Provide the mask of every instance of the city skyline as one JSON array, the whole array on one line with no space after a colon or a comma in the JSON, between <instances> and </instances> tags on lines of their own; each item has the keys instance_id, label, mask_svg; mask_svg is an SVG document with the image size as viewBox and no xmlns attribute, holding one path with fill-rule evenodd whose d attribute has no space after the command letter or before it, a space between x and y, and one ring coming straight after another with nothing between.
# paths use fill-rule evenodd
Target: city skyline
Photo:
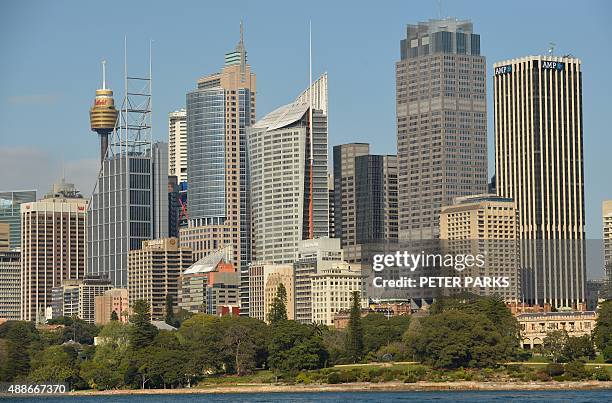
<instances>
[{"instance_id":1,"label":"city skyline","mask_svg":"<svg viewBox=\"0 0 612 403\"><path fill-rule=\"evenodd\" d=\"M211 26L183 27L178 30L186 48L196 42L201 54L194 58L186 50L176 53L176 33L162 30L155 17L143 27L139 22L131 26L121 17L108 28L116 32L103 39L96 39L94 49L85 49L76 42L80 57L60 60L58 55L45 57L53 63L41 65L56 73L48 82L31 81L41 93L33 93L16 68L16 61L0 68L0 102L9 105L0 114L5 126L0 132L0 159L8 163L17 158L32 161L32 153L39 152L41 163L47 163L44 157L55 160L56 174L50 162L49 174L55 179L61 176L58 161L63 159L68 179L75 181L87 196L96 177L72 178L97 170L97 138L89 129L84 113L76 108L89 108L91 94L99 85L99 61L108 59L108 84L115 92L118 103L122 93L123 56L122 41L125 34L128 38L128 57L138 65L148 51L148 39L153 38L154 81L156 85L154 115L154 138L167 141L167 113L184 107L184 94L198 77L216 69L219 55L235 44L240 17L245 17L245 41L250 53L250 63L259 73L260 98L258 119L278 104L286 103L295 89L307 82L307 32L308 16L304 15L303 29L294 23L285 36L266 27L266 12L272 4L267 3L257 7L247 4L238 4ZM392 13L389 6L383 10L370 10L374 17L386 17L385 24L370 25L361 31L352 27L343 32L346 25L358 25L366 19L366 9L348 10L335 32L330 32L331 20L339 18L342 7L332 6L328 14L313 16L314 75L327 70L330 74L331 108L335 117L330 121L329 146L350 142L380 140L372 144L374 153L395 154L394 65L399 55L398 41L408 24L437 17L436 2L421 2L403 12ZM579 24L583 21L604 17L611 7L605 3L595 3L570 15L557 10L550 10L557 25L549 23L529 24L521 32L504 30L505 24L512 22L513 10L507 10L506 18L500 21L491 5L477 2L455 2L443 5L443 14L472 21L476 30L482 37L482 53L487 59L487 108L492 111L492 64L499 61L531 54L546 54L549 39L558 42L555 54L572 53L582 59L586 71L584 84L586 232L588 238L601 238L600 204L611 196L602 185L608 161L603 152L606 144L604 114L609 83L604 80L606 53L593 57L593 52L604 47L604 40L611 35L605 24ZM25 134L12 138L7 134L15 130L15 117L28 111L42 114L56 113L60 106L71 119L49 122L47 130L35 130L39 123L17 128ZM36 184L34 176L24 172L15 182L7 175L0 178L0 189L33 188L46 189L51 181ZM39 50L42 58L48 50L29 45L21 47L6 43L9 60L18 60L25 48ZM356 103L348 102L363 85L354 85L356 79L365 78L371 99ZM494 173L492 116L488 113L489 177ZM76 21L59 35L66 35L65 42L76 41L75 35L88 27ZM270 53L280 50L295 60L269 65ZM38 23L32 33L21 35L22 41L32 41L45 24L33 15L32 20ZM570 21L584 29L569 36L561 28ZM13 26L10 21L4 26L14 35L28 25ZM32 3L9 11L5 15L33 10ZM355 118L363 108L371 110L367 122ZM164 54L171 51L184 59L164 62ZM47 47L56 51L69 47L59 41ZM540 5L531 5L533 14L524 16L528 20L537 16ZM207 40L211 30L223 26L213 40ZM355 66L351 74L343 74L347 62ZM77 16L85 11L75 6L70 15ZM41 91L65 86L65 92ZM285 62L298 69L278 68ZM588 35L593 46L583 46ZM60 134L49 136L48 130L57 130ZM353 42L344 42L348 35L353 35ZM598 35L588 30L602 30ZM33 67L27 66L31 78ZM40 5L38 9L53 12Z\"/></svg>"}]
</instances>

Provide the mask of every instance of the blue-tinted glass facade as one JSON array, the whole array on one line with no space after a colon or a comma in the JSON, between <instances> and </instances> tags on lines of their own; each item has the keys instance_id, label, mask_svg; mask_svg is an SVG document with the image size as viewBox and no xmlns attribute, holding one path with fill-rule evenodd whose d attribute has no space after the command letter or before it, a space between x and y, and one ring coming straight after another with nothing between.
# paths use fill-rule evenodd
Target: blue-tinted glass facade
<instances>
[{"instance_id":1,"label":"blue-tinted glass facade","mask_svg":"<svg viewBox=\"0 0 612 403\"><path fill-rule=\"evenodd\" d=\"M188 151L189 205L189 219L201 220L202 224L212 224L223 223L226 216L226 173L225 169L226 159L225 111L225 91L221 88L213 88L209 89L199 89L187 94L186 106L187 110L187 143Z\"/></svg>"}]
</instances>

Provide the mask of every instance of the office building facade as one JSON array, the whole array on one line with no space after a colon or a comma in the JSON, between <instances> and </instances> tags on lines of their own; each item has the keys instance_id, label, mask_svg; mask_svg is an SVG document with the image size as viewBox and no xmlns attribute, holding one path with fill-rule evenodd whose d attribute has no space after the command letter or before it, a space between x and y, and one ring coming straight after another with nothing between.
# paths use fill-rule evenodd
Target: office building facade
<instances>
[{"instance_id":1,"label":"office building facade","mask_svg":"<svg viewBox=\"0 0 612 403\"><path fill-rule=\"evenodd\" d=\"M188 268L193 262L193 256L190 248L179 247L177 238L167 238L143 241L141 249L136 249L129 252L128 263L129 278L128 283L128 296L131 304L138 300L144 300L151 306L151 320L164 320L166 312L165 302L168 295L172 297L174 306L178 306L178 294L179 278L182 272Z\"/></svg>"},{"instance_id":2,"label":"office building facade","mask_svg":"<svg viewBox=\"0 0 612 403\"><path fill-rule=\"evenodd\" d=\"M168 176L176 176L179 183L187 182L188 175L187 172L187 113L185 109L181 109L181 110L170 112L168 116L169 124L169 131L168 152L169 156L168 161Z\"/></svg>"},{"instance_id":3,"label":"office building facade","mask_svg":"<svg viewBox=\"0 0 612 403\"><path fill-rule=\"evenodd\" d=\"M309 324L313 322L312 309L312 296L311 275L315 274L320 270L326 269L343 262L343 253L341 246L340 239L324 238L303 240L298 243L298 253L297 258L293 265L295 278L294 282L295 306L295 320L301 323Z\"/></svg>"},{"instance_id":4,"label":"office building facade","mask_svg":"<svg viewBox=\"0 0 612 403\"><path fill-rule=\"evenodd\" d=\"M270 309L273 301L277 294L278 286L282 283L285 288L287 295L287 299L286 304L288 319L294 320L295 316L294 305L295 307L294 294L294 281L293 266L290 264L256 264L249 265L249 316L262 320L267 322Z\"/></svg>"},{"instance_id":5,"label":"office building facade","mask_svg":"<svg viewBox=\"0 0 612 403\"><path fill-rule=\"evenodd\" d=\"M0 319L15 320L20 320L20 312L21 300L20 296L21 290L21 263L20 261L21 253L16 251L0 251Z\"/></svg>"},{"instance_id":6,"label":"office building facade","mask_svg":"<svg viewBox=\"0 0 612 403\"><path fill-rule=\"evenodd\" d=\"M141 248L143 241L168 237L168 187L167 164L167 143L156 143L139 155L133 155L129 153L109 154L103 161L97 184L92 196L88 221L88 274L110 278L114 287L126 288L128 279L127 261L129 251Z\"/></svg>"},{"instance_id":7,"label":"office building facade","mask_svg":"<svg viewBox=\"0 0 612 403\"><path fill-rule=\"evenodd\" d=\"M441 206L451 204L454 197L485 193L487 188L486 81L486 68L485 57L480 54L480 36L474 33L472 22L446 18L407 26L406 38L401 40L401 60L396 63L396 101L398 180L399 192L399 238L406 240L426 240L439 238L439 215Z\"/></svg>"},{"instance_id":8,"label":"office building facade","mask_svg":"<svg viewBox=\"0 0 612 403\"><path fill-rule=\"evenodd\" d=\"M9 249L14 250L19 250L21 246L21 225L20 208L21 204L36 201L36 190L25 190L21 191L0 191L0 223L4 223L9 224Z\"/></svg>"},{"instance_id":9,"label":"office building facade","mask_svg":"<svg viewBox=\"0 0 612 403\"><path fill-rule=\"evenodd\" d=\"M241 24L240 40L235 51L225 54L225 64L221 71L198 80L197 89L187 94L187 141L189 216L188 227L181 229L181 243L192 248L197 259L223 247L232 246L232 262L243 274L243 288L242 305L246 313L248 309L247 280L248 264L251 260L251 233L246 130L255 120L256 77L247 63L247 54L244 44Z\"/></svg>"},{"instance_id":10,"label":"office building facade","mask_svg":"<svg viewBox=\"0 0 612 403\"><path fill-rule=\"evenodd\" d=\"M258 121L250 128L248 137L250 174L253 240L252 260L258 263L291 264L296 260L298 244L301 240L329 236L329 202L327 156L327 104L312 105L312 111L306 94L314 93L317 88L326 87L327 76L323 75L293 103L277 109Z\"/></svg>"},{"instance_id":11,"label":"office building facade","mask_svg":"<svg viewBox=\"0 0 612 403\"><path fill-rule=\"evenodd\" d=\"M359 265L354 266L344 262L317 271L317 273L311 275L312 289L312 322L329 326L334 325L334 315L340 311L350 309L352 305L352 295L355 291L359 293L360 299L360 303L363 303L364 291L364 281L361 270Z\"/></svg>"},{"instance_id":12,"label":"office building facade","mask_svg":"<svg viewBox=\"0 0 612 403\"><path fill-rule=\"evenodd\" d=\"M94 301L94 323L97 325L105 325L111 321L113 311L117 316L117 320L123 323L127 323L129 318L129 307L128 290L114 288L105 291L102 295L95 296Z\"/></svg>"},{"instance_id":13,"label":"office building facade","mask_svg":"<svg viewBox=\"0 0 612 403\"><path fill-rule=\"evenodd\" d=\"M398 238L398 197L397 164L396 156L390 155L375 155L369 154L369 145L364 143L352 143L334 146L335 203L339 206L335 211L335 237L341 239L345 258L349 262L361 262L364 257L362 253L362 245L370 243L395 242Z\"/></svg>"},{"instance_id":14,"label":"office building facade","mask_svg":"<svg viewBox=\"0 0 612 403\"><path fill-rule=\"evenodd\" d=\"M240 274L231 263L231 249L225 248L214 252L199 260L182 273L179 280L179 307L190 312L199 313L206 313L212 315L221 315L224 308L239 308L240 298Z\"/></svg>"},{"instance_id":15,"label":"office building facade","mask_svg":"<svg viewBox=\"0 0 612 403\"><path fill-rule=\"evenodd\" d=\"M456 198L454 205L442 207L440 218L440 238L445 252L456 256L460 255L469 256L483 256L484 263L483 267L473 266L455 274L463 276L500 278L505 277L508 283L508 287L484 287L476 286L461 290L484 296L491 296L496 295L504 299L506 303L516 303L521 301L520 294L520 255L518 238L518 213L512 200L488 194Z\"/></svg>"},{"instance_id":16,"label":"office building facade","mask_svg":"<svg viewBox=\"0 0 612 403\"><path fill-rule=\"evenodd\" d=\"M82 279L85 273L87 250L87 210L89 202L83 198L73 184L62 181L54 185L52 191L39 201L21 204L22 253L21 258L21 320L36 321L42 311L46 311L51 305L53 287L60 287L63 281Z\"/></svg>"},{"instance_id":17,"label":"office building facade","mask_svg":"<svg viewBox=\"0 0 612 403\"><path fill-rule=\"evenodd\" d=\"M602 203L602 213L603 235L603 251L604 265L605 281L604 292L607 298L612 298L612 200L607 200Z\"/></svg>"},{"instance_id":18,"label":"office building facade","mask_svg":"<svg viewBox=\"0 0 612 403\"><path fill-rule=\"evenodd\" d=\"M581 308L585 301L586 264L585 259L584 177L582 115L582 80L580 60L572 57L549 56L532 56L494 63L494 88L496 163L496 189L499 196L513 199L519 212L519 230L523 268L522 287L526 302L540 305L549 304L556 308L570 307Z\"/></svg>"}]
</instances>

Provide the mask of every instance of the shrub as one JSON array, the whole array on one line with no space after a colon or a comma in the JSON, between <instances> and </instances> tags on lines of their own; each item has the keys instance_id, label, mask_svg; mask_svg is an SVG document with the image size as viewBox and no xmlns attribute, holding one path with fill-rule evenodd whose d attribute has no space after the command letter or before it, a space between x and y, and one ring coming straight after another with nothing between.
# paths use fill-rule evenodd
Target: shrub
<instances>
[{"instance_id":1,"label":"shrub","mask_svg":"<svg viewBox=\"0 0 612 403\"><path fill-rule=\"evenodd\" d=\"M543 371L537 371L535 374L536 379L539 381L547 382L552 380L550 379L552 379L550 375Z\"/></svg>"},{"instance_id":2,"label":"shrub","mask_svg":"<svg viewBox=\"0 0 612 403\"><path fill-rule=\"evenodd\" d=\"M416 383L418 380L417 376L413 374L408 374L404 379L404 383Z\"/></svg>"},{"instance_id":3,"label":"shrub","mask_svg":"<svg viewBox=\"0 0 612 403\"><path fill-rule=\"evenodd\" d=\"M301 372L296 376L295 381L297 383L310 384L311 382L311 380L307 373L303 372Z\"/></svg>"},{"instance_id":4,"label":"shrub","mask_svg":"<svg viewBox=\"0 0 612 403\"><path fill-rule=\"evenodd\" d=\"M565 372L564 367L562 364L552 363L546 366L544 371L551 377L555 378L554 377L562 375Z\"/></svg>"},{"instance_id":5,"label":"shrub","mask_svg":"<svg viewBox=\"0 0 612 403\"><path fill-rule=\"evenodd\" d=\"M565 372L565 376L570 380L577 380L589 378L591 374L587 369L583 363L579 361L572 361L567 363L564 368Z\"/></svg>"},{"instance_id":6,"label":"shrub","mask_svg":"<svg viewBox=\"0 0 612 403\"><path fill-rule=\"evenodd\" d=\"M337 372L332 372L328 374L327 379L327 383L332 384L337 384L341 383L341 377L339 373Z\"/></svg>"},{"instance_id":7,"label":"shrub","mask_svg":"<svg viewBox=\"0 0 612 403\"><path fill-rule=\"evenodd\" d=\"M601 367L596 367L593 372L593 379L597 380L598 381L610 381L610 376L608 372L605 368Z\"/></svg>"}]
</instances>

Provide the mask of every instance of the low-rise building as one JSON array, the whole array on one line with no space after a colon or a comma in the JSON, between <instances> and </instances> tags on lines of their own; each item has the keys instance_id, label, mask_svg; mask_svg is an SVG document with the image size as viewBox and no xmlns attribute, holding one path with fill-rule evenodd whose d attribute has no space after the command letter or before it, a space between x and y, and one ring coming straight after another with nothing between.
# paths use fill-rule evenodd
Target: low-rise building
<instances>
[{"instance_id":1,"label":"low-rise building","mask_svg":"<svg viewBox=\"0 0 612 403\"><path fill-rule=\"evenodd\" d=\"M249 316L262 320L267 321L270 308L274 299L276 296L279 284L283 284L287 293L287 299L286 304L288 319L295 319L294 277L293 264L254 264L249 267Z\"/></svg>"},{"instance_id":2,"label":"low-rise building","mask_svg":"<svg viewBox=\"0 0 612 403\"><path fill-rule=\"evenodd\" d=\"M103 277L91 275L86 275L84 279L76 280L64 280L61 286L52 288L52 298L51 309L53 318L64 316L75 316L89 323L93 324L95 320L95 298L103 294L112 288L110 279Z\"/></svg>"},{"instance_id":3,"label":"low-rise building","mask_svg":"<svg viewBox=\"0 0 612 403\"><path fill-rule=\"evenodd\" d=\"M542 346L545 339L548 333L559 330L567 332L568 336L577 337L587 335L591 335L595 327L597 316L596 312L592 311L569 311L565 312L552 312L520 313L515 316L520 325L521 343L522 347L526 349L531 349Z\"/></svg>"},{"instance_id":4,"label":"low-rise building","mask_svg":"<svg viewBox=\"0 0 612 403\"><path fill-rule=\"evenodd\" d=\"M174 305L178 307L178 283L181 273L193 263L192 249L179 247L177 238L166 238L154 240L143 241L141 249L129 251L128 260L128 296L131 304L138 300L143 300L150 304L152 320L163 320L165 316L167 296L172 296Z\"/></svg>"},{"instance_id":5,"label":"low-rise building","mask_svg":"<svg viewBox=\"0 0 612 403\"><path fill-rule=\"evenodd\" d=\"M114 288L109 290L105 291L103 295L96 296L94 304L95 305L94 322L98 325L104 325L110 322L112 317L112 312L115 312L118 320L124 323L128 323L129 309L128 290L126 289Z\"/></svg>"},{"instance_id":6,"label":"low-rise building","mask_svg":"<svg viewBox=\"0 0 612 403\"><path fill-rule=\"evenodd\" d=\"M322 269L311 275L312 299L312 319L314 323L324 324L330 326L334 324L334 314L342 310L350 309L352 302L352 295L354 291L358 291L361 296L361 306L366 304L364 292L364 280L360 265L350 265L344 262L341 262L328 268Z\"/></svg>"},{"instance_id":7,"label":"low-rise building","mask_svg":"<svg viewBox=\"0 0 612 403\"><path fill-rule=\"evenodd\" d=\"M199 260L182 273L179 280L179 307L191 312L204 313L222 316L226 310L233 312L233 308L238 308L240 299L240 274L232 264L227 262L231 260L230 248L223 248Z\"/></svg>"}]
</instances>

